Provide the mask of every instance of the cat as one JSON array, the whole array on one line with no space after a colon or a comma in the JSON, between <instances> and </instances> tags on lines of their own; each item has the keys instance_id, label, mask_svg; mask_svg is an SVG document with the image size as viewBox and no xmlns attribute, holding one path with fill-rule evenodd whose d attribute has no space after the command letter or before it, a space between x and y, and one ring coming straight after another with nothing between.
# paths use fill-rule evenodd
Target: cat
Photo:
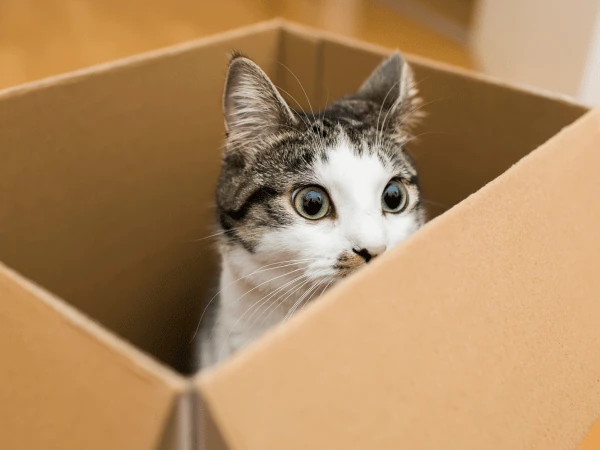
<instances>
[{"instance_id":1,"label":"cat","mask_svg":"<svg viewBox=\"0 0 600 450\"><path fill-rule=\"evenodd\" d=\"M306 113L291 108L265 73L251 59L234 52L230 58L223 100L226 134L222 167L216 193L218 224L221 232L218 245L221 257L220 292L210 304L211 319L203 321L197 354L201 369L211 367L256 339L266 330L281 322L332 285L405 240L425 223L425 212L421 202L418 174L414 162L406 150L411 128L418 118L419 101L410 66L397 51L380 64L356 92L332 103L320 112Z\"/></svg>"}]
</instances>

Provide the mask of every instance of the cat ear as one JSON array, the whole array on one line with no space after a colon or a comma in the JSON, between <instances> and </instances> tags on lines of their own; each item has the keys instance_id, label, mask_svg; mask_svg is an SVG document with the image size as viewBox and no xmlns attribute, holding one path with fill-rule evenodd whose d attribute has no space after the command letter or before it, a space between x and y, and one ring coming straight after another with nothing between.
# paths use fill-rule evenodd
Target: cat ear
<instances>
[{"instance_id":1,"label":"cat ear","mask_svg":"<svg viewBox=\"0 0 600 450\"><path fill-rule=\"evenodd\" d=\"M268 77L260 67L249 59L235 52L231 57L226 80L223 104L226 130L230 141L248 147L254 143L259 144L262 140L275 133L282 128L296 124L297 120L292 111Z\"/></svg>"},{"instance_id":2,"label":"cat ear","mask_svg":"<svg viewBox=\"0 0 600 450\"><path fill-rule=\"evenodd\" d=\"M357 92L357 96L363 99L372 101L381 106L382 114L388 114L388 123L395 126L409 118L415 107L419 103L412 70L409 65L399 53L395 53L379 65L362 85Z\"/></svg>"}]
</instances>

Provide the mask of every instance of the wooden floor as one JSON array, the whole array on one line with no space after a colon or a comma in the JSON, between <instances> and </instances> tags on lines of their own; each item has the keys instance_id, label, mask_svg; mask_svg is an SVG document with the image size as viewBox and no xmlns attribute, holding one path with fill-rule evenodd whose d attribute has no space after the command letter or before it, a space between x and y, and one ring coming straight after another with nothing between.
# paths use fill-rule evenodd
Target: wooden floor
<instances>
[{"instance_id":1,"label":"wooden floor","mask_svg":"<svg viewBox=\"0 0 600 450\"><path fill-rule=\"evenodd\" d=\"M426 28L395 13L374 1L364 0L181 0L160 1L155 0L0 0L0 88L6 87L195 38L278 16L301 23L348 35L464 67L472 67L468 52L458 44L437 35Z\"/></svg>"}]
</instances>

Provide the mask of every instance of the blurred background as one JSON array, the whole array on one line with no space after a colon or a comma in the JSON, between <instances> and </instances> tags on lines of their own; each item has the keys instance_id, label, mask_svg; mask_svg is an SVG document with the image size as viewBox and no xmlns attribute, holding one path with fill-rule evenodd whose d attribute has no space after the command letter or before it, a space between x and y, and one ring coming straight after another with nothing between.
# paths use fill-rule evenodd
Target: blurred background
<instances>
[{"instance_id":1,"label":"blurred background","mask_svg":"<svg viewBox=\"0 0 600 450\"><path fill-rule=\"evenodd\" d=\"M272 0L169 0L0 0L0 89L45 77L227 30L278 16L289 20L368 41L450 64L491 74L509 80L568 95L588 104L600 105L600 0Z\"/></svg>"}]
</instances>

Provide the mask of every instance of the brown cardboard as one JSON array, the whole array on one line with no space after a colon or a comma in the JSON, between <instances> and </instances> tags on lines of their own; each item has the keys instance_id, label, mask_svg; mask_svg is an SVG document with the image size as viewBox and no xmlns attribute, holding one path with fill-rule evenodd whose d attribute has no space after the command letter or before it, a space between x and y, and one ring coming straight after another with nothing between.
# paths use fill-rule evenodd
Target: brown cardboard
<instances>
[{"instance_id":1,"label":"brown cardboard","mask_svg":"<svg viewBox=\"0 0 600 450\"><path fill-rule=\"evenodd\" d=\"M251 28L249 32L234 32L217 39L206 39L201 46L182 46L5 92L0 109L0 148L11 150L0 170L3 197L8 199L0 210L0 260L28 276L137 345L174 365L173 349L190 340L191 333L177 336L165 328L194 316L195 296L214 274L214 261L204 256L212 250L208 241L190 242L213 233L212 190L217 175L222 129L220 101L227 52L233 47L252 53L270 74L275 71L278 30L271 24Z\"/></svg>"},{"instance_id":2,"label":"brown cardboard","mask_svg":"<svg viewBox=\"0 0 600 450\"><path fill-rule=\"evenodd\" d=\"M280 29L273 22L170 49L4 91L0 96L0 260L11 267L2 279L0 298L0 333L2 365L0 372L0 436L10 449L55 448L131 450L157 448L188 448L182 433L192 436L191 426L178 416L190 388L183 377L155 362L141 370L137 360L143 355L122 342L122 337L168 363L175 364L192 335L198 303L215 268L208 242L190 242L211 233L211 193L219 161L218 154L221 138L220 97L227 53L232 46L252 54L273 75ZM32 285L12 268L118 334L107 341L97 339L95 330L105 331L54 296L24 289L21 284ZM55 308L44 307L44 297L52 297ZM205 180L204 190L196 187Z\"/></svg>"},{"instance_id":3,"label":"brown cardboard","mask_svg":"<svg viewBox=\"0 0 600 450\"><path fill-rule=\"evenodd\" d=\"M255 449L304 449L318 442L327 449L398 448L399 441L408 448L485 449L530 448L575 448L599 414L600 334L598 330L600 279L596 276L600 261L600 209L593 206L600 188L600 179L585 175L590 167L600 167L600 111L591 114L556 136L488 186L430 224L405 245L388 254L341 286L261 342L201 381L201 388L234 448ZM578 194L575 198L566 181L570 179ZM269 424L270 433L261 433L262 424Z\"/></svg>"},{"instance_id":4,"label":"brown cardboard","mask_svg":"<svg viewBox=\"0 0 600 450\"><path fill-rule=\"evenodd\" d=\"M596 450L600 449L600 421L597 421L594 425L584 440L583 444L579 448L579 450Z\"/></svg>"},{"instance_id":5,"label":"brown cardboard","mask_svg":"<svg viewBox=\"0 0 600 450\"><path fill-rule=\"evenodd\" d=\"M2 358L0 401L0 435L3 449L47 448L76 449L106 449L108 444L113 448L151 448L166 430L168 417L175 410L177 398L183 391L185 384L179 378L84 317L46 292L28 282L4 266L0 266L0 354Z\"/></svg>"},{"instance_id":6,"label":"brown cardboard","mask_svg":"<svg viewBox=\"0 0 600 450\"><path fill-rule=\"evenodd\" d=\"M418 162L431 217L444 213L402 247L374 263L217 370L188 379L167 366L183 370L197 316L217 268L211 239L199 240L212 233L212 195L219 164L223 127L220 105L227 51L235 48L248 54L266 70L291 103L313 110L354 89L389 50L319 32L277 20L0 92L0 436L3 448L146 450L360 448L468 449L473 448L576 448L600 413L597 314L600 285L594 278L600 258L598 184L600 114L566 100L411 57L429 115L412 150Z\"/></svg>"}]
</instances>

